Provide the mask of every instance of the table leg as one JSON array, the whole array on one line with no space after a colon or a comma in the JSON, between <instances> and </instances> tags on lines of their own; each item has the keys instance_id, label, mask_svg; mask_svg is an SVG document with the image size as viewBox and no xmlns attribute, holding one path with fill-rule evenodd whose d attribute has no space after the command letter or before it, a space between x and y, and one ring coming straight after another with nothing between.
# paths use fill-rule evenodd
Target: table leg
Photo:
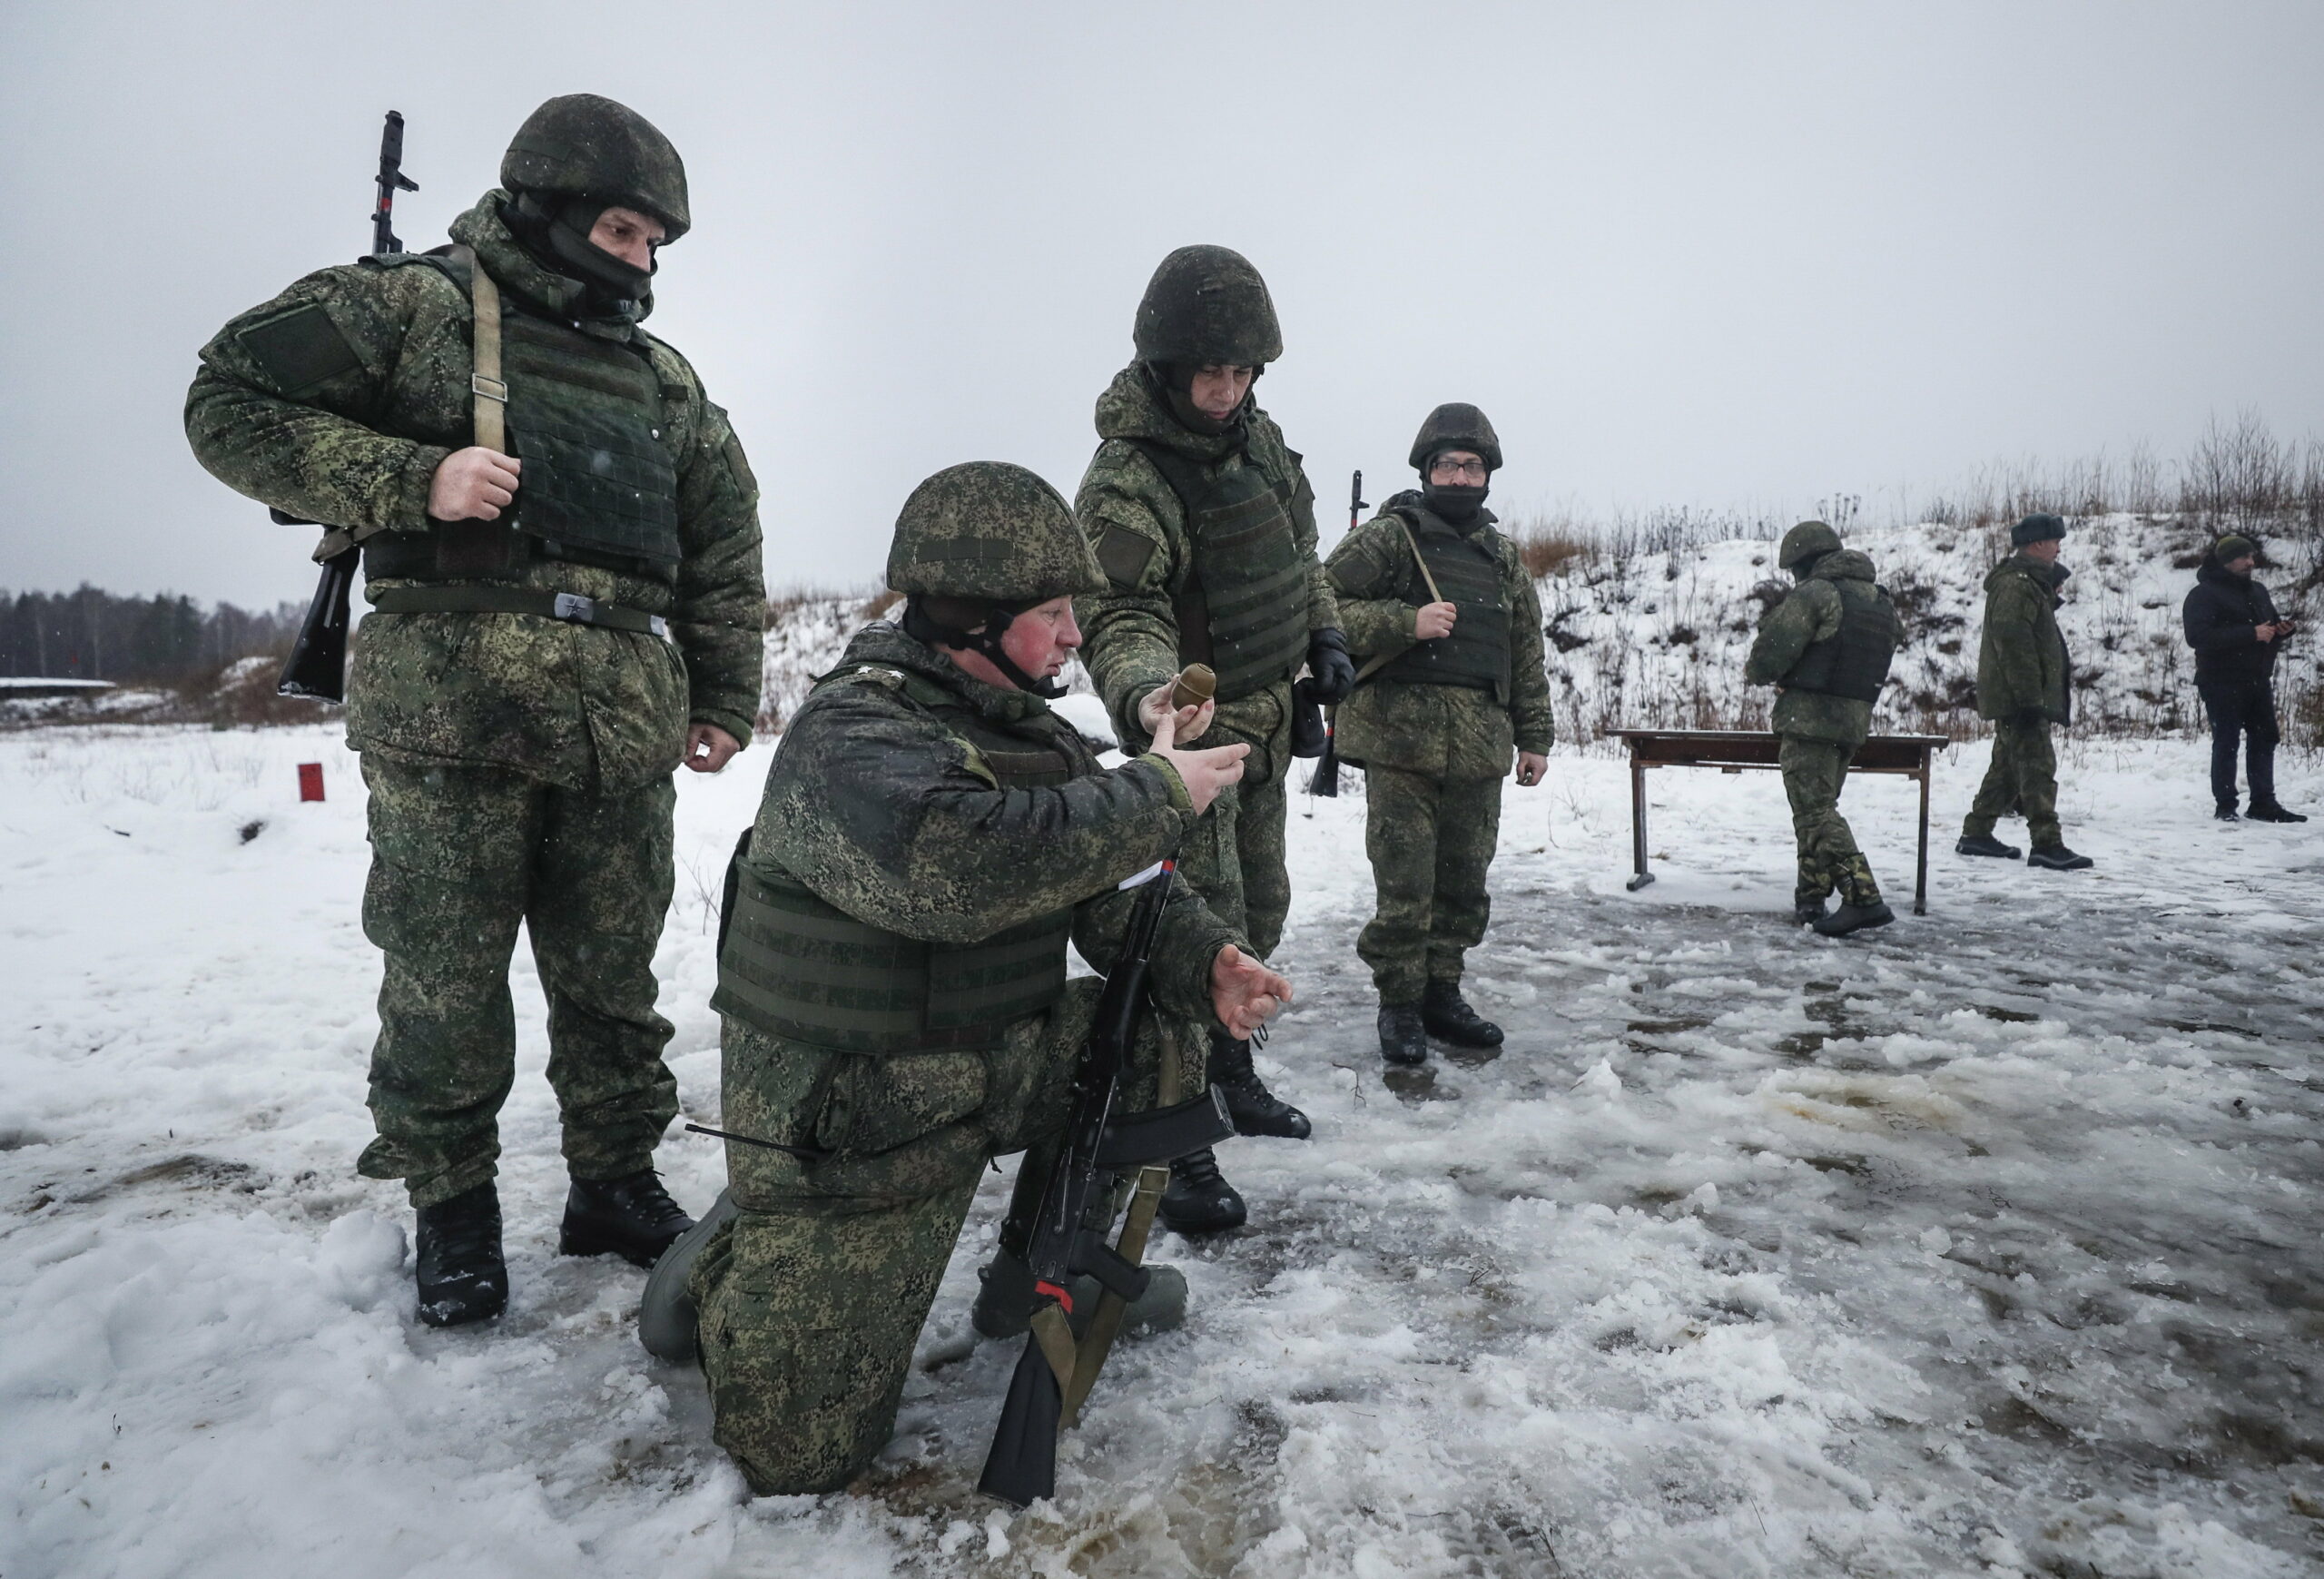
<instances>
[{"instance_id":1,"label":"table leg","mask_svg":"<svg viewBox=\"0 0 2324 1579\"><path fill-rule=\"evenodd\" d=\"M1654 878L1648 868L1646 815L1644 791L1644 765L1634 754L1630 763L1632 800L1634 875L1626 883L1626 889L1633 892L1653 882Z\"/></svg>"},{"instance_id":2,"label":"table leg","mask_svg":"<svg viewBox=\"0 0 2324 1579\"><path fill-rule=\"evenodd\" d=\"M1916 775L1919 781L1919 825L1914 913L1917 916L1926 914L1925 893L1926 885L1931 780L1933 776L1933 755L1925 747L1919 771Z\"/></svg>"}]
</instances>

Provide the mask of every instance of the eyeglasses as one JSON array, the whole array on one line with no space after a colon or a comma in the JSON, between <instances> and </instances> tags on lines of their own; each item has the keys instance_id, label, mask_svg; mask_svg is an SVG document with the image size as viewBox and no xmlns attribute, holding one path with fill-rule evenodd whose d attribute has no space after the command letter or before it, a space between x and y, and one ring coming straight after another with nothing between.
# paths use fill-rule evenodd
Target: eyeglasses
<instances>
[{"instance_id":1,"label":"eyeglasses","mask_svg":"<svg viewBox=\"0 0 2324 1579\"><path fill-rule=\"evenodd\" d=\"M1489 468L1482 459L1461 461L1441 458L1431 462L1431 476L1448 476L1482 482L1489 477Z\"/></svg>"}]
</instances>

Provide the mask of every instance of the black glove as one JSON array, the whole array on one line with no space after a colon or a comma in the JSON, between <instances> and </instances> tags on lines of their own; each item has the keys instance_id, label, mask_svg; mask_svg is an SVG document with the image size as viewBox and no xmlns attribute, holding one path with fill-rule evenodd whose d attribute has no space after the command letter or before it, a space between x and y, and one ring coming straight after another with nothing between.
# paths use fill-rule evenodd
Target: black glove
<instances>
[{"instance_id":1,"label":"black glove","mask_svg":"<svg viewBox=\"0 0 2324 1579\"><path fill-rule=\"evenodd\" d=\"M1321 706L1335 706L1344 700L1352 689L1355 677L1355 665L1348 654L1343 634L1336 628L1324 627L1312 632L1306 660L1312 679L1311 696Z\"/></svg>"}]
</instances>

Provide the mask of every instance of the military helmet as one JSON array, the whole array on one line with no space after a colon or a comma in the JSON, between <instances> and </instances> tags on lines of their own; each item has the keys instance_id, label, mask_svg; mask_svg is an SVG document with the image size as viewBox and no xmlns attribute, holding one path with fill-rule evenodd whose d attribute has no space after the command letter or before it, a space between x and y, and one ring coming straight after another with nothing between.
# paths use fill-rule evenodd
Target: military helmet
<instances>
[{"instance_id":1,"label":"military helmet","mask_svg":"<svg viewBox=\"0 0 2324 1579\"><path fill-rule=\"evenodd\" d=\"M1063 595L1103 591L1107 582L1068 505L1050 485L1028 469L1002 462L970 462L947 468L921 482L907 499L898 518L885 573L890 588L908 594L973 599L1025 607Z\"/></svg>"},{"instance_id":2,"label":"military helmet","mask_svg":"<svg viewBox=\"0 0 2324 1579\"><path fill-rule=\"evenodd\" d=\"M593 198L645 212L662 221L672 242L691 227L684 163L667 138L642 116L616 101L581 93L549 99L532 113L516 133L501 164L500 180L506 189Z\"/></svg>"},{"instance_id":3,"label":"military helmet","mask_svg":"<svg viewBox=\"0 0 2324 1579\"><path fill-rule=\"evenodd\" d=\"M1787 570L1792 570L1818 557L1839 550L1843 546L1838 534L1826 522L1813 519L1800 522L1789 529L1781 540L1777 554L1778 567Z\"/></svg>"},{"instance_id":4,"label":"military helmet","mask_svg":"<svg viewBox=\"0 0 2324 1579\"><path fill-rule=\"evenodd\" d=\"M1173 251L1157 267L1138 306L1134 327L1135 353L1142 361L1186 366L1263 366L1281 358L1282 344L1276 314L1263 277L1242 255L1222 246L1195 245Z\"/></svg>"},{"instance_id":5,"label":"military helmet","mask_svg":"<svg viewBox=\"0 0 2324 1579\"><path fill-rule=\"evenodd\" d=\"M1413 444L1409 463L1417 470L1425 471L1433 454L1443 450L1464 450L1478 454L1491 469L1497 470L1503 465L1497 437L1488 419L1476 406L1454 401L1438 406L1424 419Z\"/></svg>"}]
</instances>

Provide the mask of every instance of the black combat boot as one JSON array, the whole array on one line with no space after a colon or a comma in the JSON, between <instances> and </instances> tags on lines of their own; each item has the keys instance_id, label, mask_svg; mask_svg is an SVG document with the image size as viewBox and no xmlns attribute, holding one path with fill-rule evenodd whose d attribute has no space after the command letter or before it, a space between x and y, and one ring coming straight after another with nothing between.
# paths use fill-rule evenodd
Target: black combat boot
<instances>
[{"instance_id":1,"label":"black combat boot","mask_svg":"<svg viewBox=\"0 0 2324 1579\"><path fill-rule=\"evenodd\" d=\"M457 1196L418 1210L417 1255L418 1317L428 1326L444 1327L490 1319L501 1314L507 1301L507 1277L501 1244L501 1219L495 1184L489 1179Z\"/></svg>"},{"instance_id":2,"label":"black combat boot","mask_svg":"<svg viewBox=\"0 0 2324 1579\"><path fill-rule=\"evenodd\" d=\"M2263 801L2255 799L2247 808L2246 814L2250 820L2279 824L2300 824L2309 820L2306 815L2290 811L2272 799Z\"/></svg>"},{"instance_id":3,"label":"black combat boot","mask_svg":"<svg viewBox=\"0 0 2324 1579\"><path fill-rule=\"evenodd\" d=\"M640 1343L650 1354L668 1363L682 1364L695 1359L698 1348L698 1310L689 1288L690 1273L711 1240L738 1215L729 1190L722 1189L704 1219L679 1235L655 1263L640 1301L638 1318Z\"/></svg>"},{"instance_id":4,"label":"black combat boot","mask_svg":"<svg viewBox=\"0 0 2324 1579\"><path fill-rule=\"evenodd\" d=\"M1311 1135L1311 1122L1303 1111L1275 1098L1254 1069L1250 1041L1232 1038L1215 1029L1211 1034L1207 1068L1208 1079L1222 1090L1236 1134L1305 1140Z\"/></svg>"},{"instance_id":5,"label":"black combat boot","mask_svg":"<svg viewBox=\"0 0 2324 1579\"><path fill-rule=\"evenodd\" d=\"M1422 1005L1422 1017L1425 1031L1456 1046L1478 1048L1499 1046L1503 1041L1502 1028L1482 1018L1462 997L1457 981L1430 980L1425 989Z\"/></svg>"},{"instance_id":6,"label":"black combat boot","mask_svg":"<svg viewBox=\"0 0 2324 1579\"><path fill-rule=\"evenodd\" d=\"M2215 806L2214 820L2225 823L2232 823L2240 821L2237 808L2232 803L2221 803Z\"/></svg>"},{"instance_id":7,"label":"black combat boot","mask_svg":"<svg viewBox=\"0 0 2324 1579\"><path fill-rule=\"evenodd\" d=\"M572 1179L560 1234L560 1254L590 1256L612 1252L640 1267L651 1268L675 1239L695 1224L672 1199L655 1170L650 1168L619 1179L606 1180Z\"/></svg>"},{"instance_id":8,"label":"black combat boot","mask_svg":"<svg viewBox=\"0 0 2324 1579\"><path fill-rule=\"evenodd\" d=\"M1813 923L1813 929L1817 934L1828 937L1840 937L1862 930L1886 925L1894 921L1894 913L1885 902L1876 899L1866 906L1845 901L1835 910Z\"/></svg>"},{"instance_id":9,"label":"black combat boot","mask_svg":"<svg viewBox=\"0 0 2324 1579\"><path fill-rule=\"evenodd\" d=\"M2015 860L2023 854L2018 848L2004 844L1988 834L1974 836L1964 834L1957 841L1955 850L1958 854Z\"/></svg>"},{"instance_id":10,"label":"black combat boot","mask_svg":"<svg viewBox=\"0 0 2324 1579\"><path fill-rule=\"evenodd\" d=\"M2025 858L2028 866L2060 871L2081 870L2094 865L2093 858L2073 852L2062 844L2034 848Z\"/></svg>"},{"instance_id":11,"label":"black combat boot","mask_svg":"<svg viewBox=\"0 0 2324 1579\"><path fill-rule=\"evenodd\" d=\"M1193 1237L1229 1230L1244 1225L1247 1215L1243 1199L1221 1176L1213 1150L1206 1149L1174 1161L1170 1166L1171 1179L1159 1202L1159 1216L1169 1228L1183 1235Z\"/></svg>"},{"instance_id":12,"label":"black combat boot","mask_svg":"<svg viewBox=\"0 0 2324 1579\"><path fill-rule=\"evenodd\" d=\"M1426 1062L1429 1053L1422 1010L1419 1003L1392 1004L1383 1002L1378 1011L1376 1022L1382 1055L1386 1062L1401 1065L1418 1065Z\"/></svg>"},{"instance_id":13,"label":"black combat boot","mask_svg":"<svg viewBox=\"0 0 2324 1579\"><path fill-rule=\"evenodd\" d=\"M1028 1330L1034 1298L1034 1281L1031 1269L1021 1255L1004 1247L997 1250L992 1261L979 1269L980 1288L971 1311L971 1325L981 1337L998 1340L1021 1336ZM1144 1268L1150 1274L1146 1292L1126 1308L1122 1329L1129 1334L1172 1330L1184 1323L1188 1288L1184 1275L1175 1267L1147 1263ZM1095 1277L1083 1275L1073 1278L1067 1288L1073 1301L1068 1319L1077 1337L1085 1332L1103 1290Z\"/></svg>"}]
</instances>

